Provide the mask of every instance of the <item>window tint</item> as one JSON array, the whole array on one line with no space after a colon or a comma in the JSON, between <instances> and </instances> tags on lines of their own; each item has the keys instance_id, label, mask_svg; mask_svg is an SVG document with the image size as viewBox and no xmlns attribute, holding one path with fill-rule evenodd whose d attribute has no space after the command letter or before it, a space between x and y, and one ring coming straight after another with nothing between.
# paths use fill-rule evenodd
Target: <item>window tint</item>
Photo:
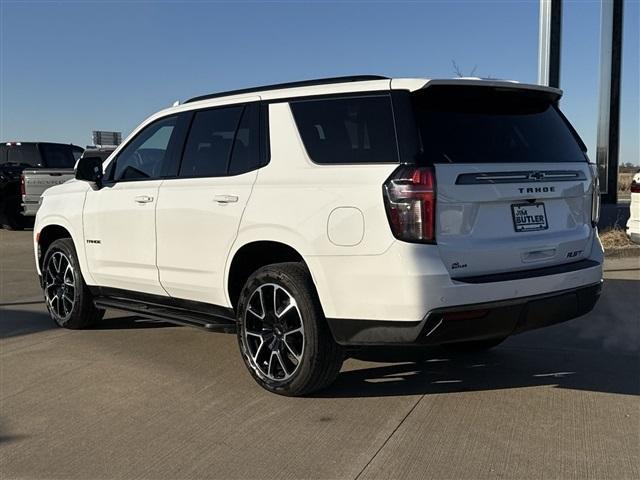
<instances>
[{"instance_id":1,"label":"window tint","mask_svg":"<svg viewBox=\"0 0 640 480\"><path fill-rule=\"evenodd\" d=\"M42 167L42 158L35 143L28 143L26 144L9 146L7 152L7 163L10 163L25 166Z\"/></svg>"},{"instance_id":2,"label":"window tint","mask_svg":"<svg viewBox=\"0 0 640 480\"><path fill-rule=\"evenodd\" d=\"M558 162L585 161L580 145L569 127L550 99L540 93L491 89L484 87L432 87L413 95L413 104L421 140L421 154L425 162L432 163Z\"/></svg>"},{"instance_id":3,"label":"window tint","mask_svg":"<svg viewBox=\"0 0 640 480\"><path fill-rule=\"evenodd\" d=\"M79 158L82 152L82 149L69 145L46 143L41 143L39 146L46 168L73 168L77 159Z\"/></svg>"},{"instance_id":4,"label":"window tint","mask_svg":"<svg viewBox=\"0 0 640 480\"><path fill-rule=\"evenodd\" d=\"M301 136L308 154L314 162L325 164L390 163L398 161L397 147L390 99L387 95L344 98L333 98L317 100L302 100L291 103L291 108Z\"/></svg>"},{"instance_id":5,"label":"window tint","mask_svg":"<svg viewBox=\"0 0 640 480\"><path fill-rule=\"evenodd\" d=\"M234 106L200 111L195 113L185 147L179 173L180 177L205 177L226 176L229 158L234 141L235 132L243 110L243 106Z\"/></svg>"},{"instance_id":6,"label":"window tint","mask_svg":"<svg viewBox=\"0 0 640 480\"><path fill-rule=\"evenodd\" d=\"M160 177L163 163L168 151L171 138L176 126L177 117L173 116L158 121L146 127L118 154L113 175L114 181L137 179L151 179Z\"/></svg>"},{"instance_id":7,"label":"window tint","mask_svg":"<svg viewBox=\"0 0 640 480\"><path fill-rule=\"evenodd\" d=\"M228 175L236 175L248 172L256 169L260 167L259 127L259 105L256 103L246 105L234 140L232 153Z\"/></svg>"}]
</instances>

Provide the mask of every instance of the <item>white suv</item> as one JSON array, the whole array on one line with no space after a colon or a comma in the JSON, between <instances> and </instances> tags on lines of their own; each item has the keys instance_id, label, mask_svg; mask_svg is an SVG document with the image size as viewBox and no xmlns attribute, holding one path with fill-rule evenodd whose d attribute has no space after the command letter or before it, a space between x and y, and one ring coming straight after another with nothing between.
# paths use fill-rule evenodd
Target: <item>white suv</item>
<instances>
[{"instance_id":1,"label":"white suv","mask_svg":"<svg viewBox=\"0 0 640 480\"><path fill-rule=\"evenodd\" d=\"M331 384L352 348L373 345L443 345L489 348L511 335L584 315L593 308L601 289L603 251L596 232L599 198L596 181L579 137L557 107L561 91L533 85L475 79L435 80L359 76L285 84L198 97L147 118L106 161L86 157L77 164L76 179L45 191L34 231L37 266L50 315L61 327L81 328L100 320L106 307L217 331L236 331L241 352L250 373L265 389L287 395L303 395Z\"/></svg>"}]
</instances>

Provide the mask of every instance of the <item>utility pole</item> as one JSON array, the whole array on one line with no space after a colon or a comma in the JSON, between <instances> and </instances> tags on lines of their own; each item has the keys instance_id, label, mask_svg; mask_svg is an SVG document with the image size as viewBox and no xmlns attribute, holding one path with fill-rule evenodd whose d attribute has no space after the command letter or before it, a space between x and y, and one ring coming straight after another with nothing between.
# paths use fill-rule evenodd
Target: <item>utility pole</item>
<instances>
[{"instance_id":1,"label":"utility pole","mask_svg":"<svg viewBox=\"0 0 640 480\"><path fill-rule=\"evenodd\" d=\"M539 33L538 84L548 86L559 88L560 82L560 62L562 19L562 0L540 0Z\"/></svg>"},{"instance_id":2,"label":"utility pole","mask_svg":"<svg viewBox=\"0 0 640 480\"><path fill-rule=\"evenodd\" d=\"M601 0L600 55L599 109L597 136L596 161L598 168L603 202L613 204L617 202L619 151L620 101L621 68L622 54L623 0Z\"/></svg>"}]
</instances>

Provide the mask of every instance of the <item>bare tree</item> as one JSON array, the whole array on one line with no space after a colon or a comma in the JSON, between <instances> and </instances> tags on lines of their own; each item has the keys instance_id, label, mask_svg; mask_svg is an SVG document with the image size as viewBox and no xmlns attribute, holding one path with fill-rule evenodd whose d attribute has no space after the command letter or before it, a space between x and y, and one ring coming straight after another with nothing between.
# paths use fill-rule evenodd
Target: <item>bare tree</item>
<instances>
[{"instance_id":1,"label":"bare tree","mask_svg":"<svg viewBox=\"0 0 640 480\"><path fill-rule=\"evenodd\" d=\"M477 69L478 65L475 65L468 75L464 74L459 66L456 61L452 59L452 64L454 72L454 73L458 78L467 77L473 77Z\"/></svg>"}]
</instances>

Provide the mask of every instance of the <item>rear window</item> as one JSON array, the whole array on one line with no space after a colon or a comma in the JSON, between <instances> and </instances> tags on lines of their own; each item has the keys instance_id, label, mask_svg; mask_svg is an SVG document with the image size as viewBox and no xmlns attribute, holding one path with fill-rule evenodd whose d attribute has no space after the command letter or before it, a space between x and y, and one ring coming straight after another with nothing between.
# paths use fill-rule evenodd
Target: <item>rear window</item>
<instances>
[{"instance_id":1,"label":"rear window","mask_svg":"<svg viewBox=\"0 0 640 480\"><path fill-rule=\"evenodd\" d=\"M398 162L398 157L391 101L389 95L378 95L374 96L346 97L295 101L290 104L296 123L305 147L312 161L322 164L349 164L394 163Z\"/></svg>"},{"instance_id":2,"label":"rear window","mask_svg":"<svg viewBox=\"0 0 640 480\"><path fill-rule=\"evenodd\" d=\"M513 162L522 163L587 161L574 133L549 97L539 93L477 87L441 87L435 86L411 95L420 139L420 155L426 163L488 163Z\"/></svg>"},{"instance_id":3,"label":"rear window","mask_svg":"<svg viewBox=\"0 0 640 480\"><path fill-rule=\"evenodd\" d=\"M45 166L52 169L61 168L59 169L73 168L77 159L81 156L83 150L78 147L70 145L46 143L41 143L39 146L41 151Z\"/></svg>"},{"instance_id":4,"label":"rear window","mask_svg":"<svg viewBox=\"0 0 640 480\"><path fill-rule=\"evenodd\" d=\"M27 144L7 146L7 153L6 162L10 164L14 164L22 166L33 167L38 167L42 166L42 160L36 144L28 143Z\"/></svg>"}]
</instances>

